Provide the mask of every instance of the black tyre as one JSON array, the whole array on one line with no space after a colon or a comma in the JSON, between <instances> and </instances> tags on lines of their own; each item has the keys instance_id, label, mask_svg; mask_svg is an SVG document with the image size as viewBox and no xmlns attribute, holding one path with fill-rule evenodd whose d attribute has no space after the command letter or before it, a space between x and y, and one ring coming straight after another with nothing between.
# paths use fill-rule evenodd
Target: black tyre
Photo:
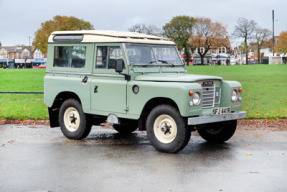
<instances>
[{"instance_id":1,"label":"black tyre","mask_svg":"<svg viewBox=\"0 0 287 192\"><path fill-rule=\"evenodd\" d=\"M115 130L122 134L129 134L136 130L138 127L138 121L132 120L123 120L122 119L121 124L114 124L113 126Z\"/></svg>"},{"instance_id":2,"label":"black tyre","mask_svg":"<svg viewBox=\"0 0 287 192\"><path fill-rule=\"evenodd\" d=\"M222 143L230 139L234 134L236 130L237 124L237 120L231 120L233 121L222 122L209 124L203 125L199 127L198 132L202 138L209 142L216 143Z\"/></svg>"},{"instance_id":3,"label":"black tyre","mask_svg":"<svg viewBox=\"0 0 287 192\"><path fill-rule=\"evenodd\" d=\"M183 149L188 143L190 139L191 132L185 125L184 120L179 113L174 107L167 105L159 105L153 109L150 113L147 118L146 124L147 134L150 141L153 146L158 150L162 152L175 153Z\"/></svg>"},{"instance_id":4,"label":"black tyre","mask_svg":"<svg viewBox=\"0 0 287 192\"><path fill-rule=\"evenodd\" d=\"M81 105L77 100L73 99L69 99L65 101L62 103L59 113L59 121L62 133L68 138L71 139L79 140L84 138L87 137L91 130L92 125L89 122L83 110Z\"/></svg>"}]
</instances>

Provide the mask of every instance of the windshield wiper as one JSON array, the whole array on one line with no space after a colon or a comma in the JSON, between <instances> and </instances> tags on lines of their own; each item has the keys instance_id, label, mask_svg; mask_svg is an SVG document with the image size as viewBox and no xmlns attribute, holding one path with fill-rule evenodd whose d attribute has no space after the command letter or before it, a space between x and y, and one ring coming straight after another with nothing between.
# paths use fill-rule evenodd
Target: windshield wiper
<instances>
[{"instance_id":1,"label":"windshield wiper","mask_svg":"<svg viewBox=\"0 0 287 192\"><path fill-rule=\"evenodd\" d=\"M157 60L160 62L168 64L168 62L164 60Z\"/></svg>"},{"instance_id":2,"label":"windshield wiper","mask_svg":"<svg viewBox=\"0 0 287 192\"><path fill-rule=\"evenodd\" d=\"M173 67L176 66L172 63L170 63L164 60L157 60L163 63L168 64Z\"/></svg>"},{"instance_id":3,"label":"windshield wiper","mask_svg":"<svg viewBox=\"0 0 287 192\"><path fill-rule=\"evenodd\" d=\"M153 61L149 62L150 64L154 63L158 61L162 63L167 64L168 64L173 67L176 66L172 63L167 62L169 61L161 60L157 60L157 61Z\"/></svg>"}]
</instances>

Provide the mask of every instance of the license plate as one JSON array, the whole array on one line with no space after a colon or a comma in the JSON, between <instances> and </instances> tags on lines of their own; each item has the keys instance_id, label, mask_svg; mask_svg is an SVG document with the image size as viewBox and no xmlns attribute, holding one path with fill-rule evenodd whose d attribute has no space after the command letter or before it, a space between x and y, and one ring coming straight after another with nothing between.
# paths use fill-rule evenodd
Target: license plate
<instances>
[{"instance_id":1,"label":"license plate","mask_svg":"<svg viewBox=\"0 0 287 192\"><path fill-rule=\"evenodd\" d=\"M229 107L224 107L220 108L215 108L212 110L212 114L215 115L220 115L227 114L231 113L231 108Z\"/></svg>"}]
</instances>

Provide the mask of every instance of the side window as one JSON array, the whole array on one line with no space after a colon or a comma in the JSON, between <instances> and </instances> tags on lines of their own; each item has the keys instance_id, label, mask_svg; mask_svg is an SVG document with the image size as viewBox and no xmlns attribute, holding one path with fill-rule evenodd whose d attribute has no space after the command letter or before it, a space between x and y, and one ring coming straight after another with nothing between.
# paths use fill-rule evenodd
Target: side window
<instances>
[{"instance_id":1,"label":"side window","mask_svg":"<svg viewBox=\"0 0 287 192\"><path fill-rule=\"evenodd\" d=\"M123 54L121 49L120 46L98 46L97 49L96 66L97 69L115 69L115 65L118 59L123 59Z\"/></svg>"},{"instance_id":2,"label":"side window","mask_svg":"<svg viewBox=\"0 0 287 192\"><path fill-rule=\"evenodd\" d=\"M78 68L82 68L85 66L86 56L86 47L84 46L56 46L54 50L54 67L63 67Z\"/></svg>"},{"instance_id":3,"label":"side window","mask_svg":"<svg viewBox=\"0 0 287 192\"><path fill-rule=\"evenodd\" d=\"M96 68L103 68L105 69L107 65L107 61L108 47L104 46L100 46L102 47L97 47L97 51L96 64Z\"/></svg>"}]
</instances>

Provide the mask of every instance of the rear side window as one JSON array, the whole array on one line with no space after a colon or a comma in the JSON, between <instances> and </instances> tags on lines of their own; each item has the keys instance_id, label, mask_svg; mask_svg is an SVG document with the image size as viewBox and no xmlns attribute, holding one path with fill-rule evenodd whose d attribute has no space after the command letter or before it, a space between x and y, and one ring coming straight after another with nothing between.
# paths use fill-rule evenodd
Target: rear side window
<instances>
[{"instance_id":1,"label":"rear side window","mask_svg":"<svg viewBox=\"0 0 287 192\"><path fill-rule=\"evenodd\" d=\"M55 67L59 67L78 68L82 68L85 66L86 56L86 47L84 46L56 46L54 50L54 62L53 66Z\"/></svg>"}]
</instances>

